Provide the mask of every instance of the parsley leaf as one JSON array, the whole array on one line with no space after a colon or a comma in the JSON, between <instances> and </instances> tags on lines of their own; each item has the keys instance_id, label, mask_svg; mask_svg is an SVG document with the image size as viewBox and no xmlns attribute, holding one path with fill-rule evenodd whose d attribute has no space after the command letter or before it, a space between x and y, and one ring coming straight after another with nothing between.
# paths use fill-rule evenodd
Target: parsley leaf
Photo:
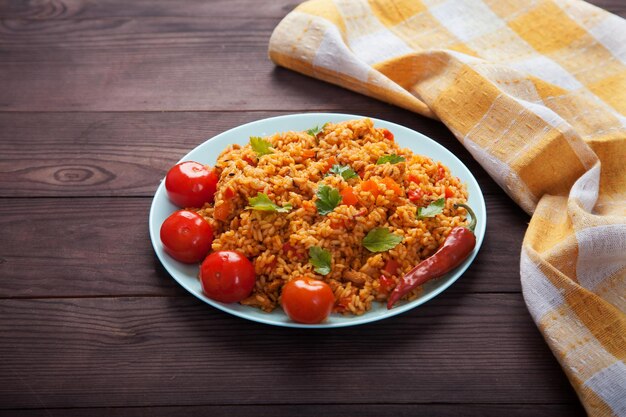
<instances>
[{"instance_id":1,"label":"parsley leaf","mask_svg":"<svg viewBox=\"0 0 626 417\"><path fill-rule=\"evenodd\" d=\"M321 248L317 246L313 246L309 248L309 262L315 267L314 271L322 275L328 275L331 271L331 262L332 258L330 252Z\"/></svg>"},{"instance_id":2,"label":"parsley leaf","mask_svg":"<svg viewBox=\"0 0 626 417\"><path fill-rule=\"evenodd\" d=\"M319 126L316 126L312 128L307 130L306 133L314 137L316 137L318 133L319 133L323 130L323 126L322 128L319 128Z\"/></svg>"},{"instance_id":3,"label":"parsley leaf","mask_svg":"<svg viewBox=\"0 0 626 417\"><path fill-rule=\"evenodd\" d=\"M281 207L276 204L269 198L267 194L263 193L258 193L256 197L252 197L248 198L249 205L245 208L260 211L269 211L283 213L289 212L293 208L291 203L286 203Z\"/></svg>"},{"instance_id":4,"label":"parsley leaf","mask_svg":"<svg viewBox=\"0 0 626 417\"><path fill-rule=\"evenodd\" d=\"M396 155L397 154L393 154L389 155L384 155L377 159L376 165L386 164L384 163L396 164L400 162L404 162L406 160L404 157Z\"/></svg>"},{"instance_id":5,"label":"parsley leaf","mask_svg":"<svg viewBox=\"0 0 626 417\"><path fill-rule=\"evenodd\" d=\"M265 140L261 137L251 136L250 139L250 144L252 148L257 154L259 157L273 153L273 149L270 149L272 145L269 141Z\"/></svg>"},{"instance_id":6,"label":"parsley leaf","mask_svg":"<svg viewBox=\"0 0 626 417\"><path fill-rule=\"evenodd\" d=\"M344 180L347 180L351 178L355 178L359 176L358 175L350 166L345 166L337 164L336 164L332 166L333 167L329 170L329 174L331 173L336 174L342 176Z\"/></svg>"},{"instance_id":7,"label":"parsley leaf","mask_svg":"<svg viewBox=\"0 0 626 417\"><path fill-rule=\"evenodd\" d=\"M398 245L403 239L403 237L391 233L387 227L378 227L371 230L365 237L362 242L362 245L371 252L383 252L391 249Z\"/></svg>"},{"instance_id":8,"label":"parsley leaf","mask_svg":"<svg viewBox=\"0 0 626 417\"><path fill-rule=\"evenodd\" d=\"M438 214L442 212L445 205L445 198L441 198L431 203L427 206L418 208L417 213L417 219L423 219L429 217L433 217Z\"/></svg>"},{"instance_id":9,"label":"parsley leaf","mask_svg":"<svg viewBox=\"0 0 626 417\"><path fill-rule=\"evenodd\" d=\"M342 198L338 190L327 185L321 185L318 189L316 193L317 199L315 203L319 214L325 215L333 211L336 206L341 202Z\"/></svg>"}]
</instances>

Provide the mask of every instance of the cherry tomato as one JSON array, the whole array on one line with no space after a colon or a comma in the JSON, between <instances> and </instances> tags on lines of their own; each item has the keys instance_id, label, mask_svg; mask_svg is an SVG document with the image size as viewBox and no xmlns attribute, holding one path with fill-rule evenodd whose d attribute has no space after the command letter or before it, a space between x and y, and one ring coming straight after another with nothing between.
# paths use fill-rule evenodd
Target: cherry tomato
<instances>
[{"instance_id":1,"label":"cherry tomato","mask_svg":"<svg viewBox=\"0 0 626 417\"><path fill-rule=\"evenodd\" d=\"M332 311L335 301L334 295L329 285L322 281L316 280L311 278L303 277L290 281L283 287L281 299L281 305L286 314L294 321L306 324L315 324L324 321Z\"/></svg>"},{"instance_id":2,"label":"cherry tomato","mask_svg":"<svg viewBox=\"0 0 626 417\"><path fill-rule=\"evenodd\" d=\"M160 231L160 237L166 252L172 257L180 262L189 263L193 263L198 262L203 259L210 250L213 239L213 231L210 225L203 217L196 213L188 210L180 210L175 212L166 219L161 226Z\"/></svg>"},{"instance_id":3,"label":"cherry tomato","mask_svg":"<svg viewBox=\"0 0 626 417\"><path fill-rule=\"evenodd\" d=\"M218 181L218 177L214 169L197 162L187 161L176 165L169 170L166 176L165 185L169 199L176 205L183 208L196 207L202 207L204 203L213 201Z\"/></svg>"},{"instance_id":4,"label":"cherry tomato","mask_svg":"<svg viewBox=\"0 0 626 417\"><path fill-rule=\"evenodd\" d=\"M231 303L240 301L249 296L254 288L256 279L254 267L252 263L244 256L238 252L222 250L210 254L201 264L199 276L204 293L210 298L214 300L226 303Z\"/></svg>"}]
</instances>

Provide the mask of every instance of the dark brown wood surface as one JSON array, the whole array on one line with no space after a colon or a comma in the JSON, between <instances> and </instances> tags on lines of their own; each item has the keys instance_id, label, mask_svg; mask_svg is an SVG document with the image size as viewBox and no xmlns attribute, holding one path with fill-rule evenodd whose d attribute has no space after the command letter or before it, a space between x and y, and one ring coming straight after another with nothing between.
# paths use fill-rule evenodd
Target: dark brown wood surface
<instances>
[{"instance_id":1,"label":"dark brown wood surface","mask_svg":"<svg viewBox=\"0 0 626 417\"><path fill-rule=\"evenodd\" d=\"M267 43L272 29L298 2L288 0L265 2L250 0L149 0L121 1L54 0L26 1L0 0L0 416L238 416L335 415L386 416L577 416L585 414L568 381L529 316L522 297L519 279L519 251L528 218L495 184L441 123L275 66L267 59ZM387 320L358 327L328 330L301 330L270 327L229 316L193 298L172 280L153 253L148 235L147 218L152 195L167 169L186 152L213 135L246 122L277 115L312 111L342 112L382 118L427 134L457 154L474 172L484 192L489 213L486 240L478 257L460 281L440 296L417 309ZM599 0L595 3L624 17L626 9L620 0Z\"/></svg>"}]
</instances>

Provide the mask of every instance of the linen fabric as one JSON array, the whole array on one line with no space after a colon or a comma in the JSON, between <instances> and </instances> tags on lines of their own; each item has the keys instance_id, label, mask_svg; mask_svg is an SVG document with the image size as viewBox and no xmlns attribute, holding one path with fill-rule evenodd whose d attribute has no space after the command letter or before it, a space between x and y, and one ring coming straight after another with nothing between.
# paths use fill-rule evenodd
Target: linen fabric
<instances>
[{"instance_id":1,"label":"linen fabric","mask_svg":"<svg viewBox=\"0 0 626 417\"><path fill-rule=\"evenodd\" d=\"M301 4L280 22L270 39L269 56L277 64L442 121L512 199L532 216L521 250L521 283L528 310L591 416L626 416L626 20L579 0L548 1L542 0L311 0Z\"/></svg>"}]
</instances>

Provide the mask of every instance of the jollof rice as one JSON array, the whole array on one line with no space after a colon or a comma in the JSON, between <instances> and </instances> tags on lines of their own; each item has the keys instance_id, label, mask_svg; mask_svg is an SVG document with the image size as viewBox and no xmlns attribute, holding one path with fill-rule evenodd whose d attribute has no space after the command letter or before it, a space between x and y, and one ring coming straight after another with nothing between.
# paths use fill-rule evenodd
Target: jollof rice
<instances>
[{"instance_id":1,"label":"jollof rice","mask_svg":"<svg viewBox=\"0 0 626 417\"><path fill-rule=\"evenodd\" d=\"M200 212L214 228L213 250L237 250L253 261L257 276L256 286L251 296L240 302L269 312L279 306L282 286L290 280L304 276L323 280L331 286L336 298L335 312L358 315L370 310L373 301L385 301L400 277L437 250L454 227L466 224L466 211L453 205L467 201L467 191L458 178L451 175L448 168L429 158L398 147L387 130L374 127L370 119L325 124L320 133L294 132L278 133L263 139L271 143L273 153L260 156L249 146L231 145L220 154L216 164L219 180L214 204L205 206ZM318 187L324 184L340 190L351 186L359 202L353 205L340 204L327 215L318 214L315 202ZM372 253L362 245L363 238L375 227L383 227L403 238L402 242L387 252ZM317 274L309 261L309 249L318 246L332 253L331 273L325 275ZM289 202L294 208L287 213L248 210L249 198L265 193L279 207ZM417 219L417 209L445 197L445 207L441 213L429 218ZM346 180L340 175L326 175L334 164L351 167L359 176ZM376 164L381 156L393 154L404 157L405 162ZM399 266L394 276L383 270L390 260L396 261ZM360 187L369 179L376 184L377 190L364 190ZM414 298L420 293L418 288L406 298Z\"/></svg>"}]
</instances>

